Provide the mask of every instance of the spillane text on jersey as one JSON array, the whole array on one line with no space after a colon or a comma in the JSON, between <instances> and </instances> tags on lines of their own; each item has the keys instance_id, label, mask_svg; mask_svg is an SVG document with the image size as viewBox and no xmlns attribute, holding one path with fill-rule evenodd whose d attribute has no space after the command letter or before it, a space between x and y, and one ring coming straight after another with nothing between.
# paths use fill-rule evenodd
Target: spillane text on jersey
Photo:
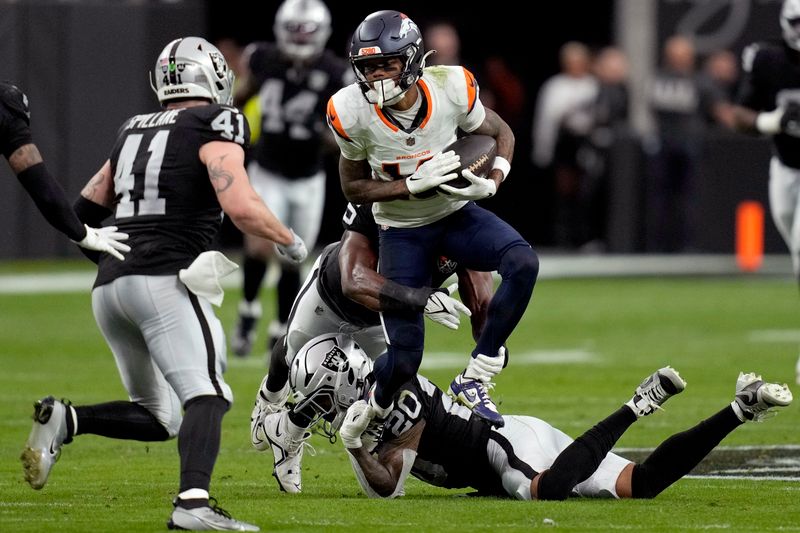
<instances>
[{"instance_id":1,"label":"spillane text on jersey","mask_svg":"<svg viewBox=\"0 0 800 533\"><path fill-rule=\"evenodd\" d=\"M141 129L154 127L158 127L175 123L178 115L182 109L173 109L149 114L137 115L130 119L125 129Z\"/></svg>"}]
</instances>

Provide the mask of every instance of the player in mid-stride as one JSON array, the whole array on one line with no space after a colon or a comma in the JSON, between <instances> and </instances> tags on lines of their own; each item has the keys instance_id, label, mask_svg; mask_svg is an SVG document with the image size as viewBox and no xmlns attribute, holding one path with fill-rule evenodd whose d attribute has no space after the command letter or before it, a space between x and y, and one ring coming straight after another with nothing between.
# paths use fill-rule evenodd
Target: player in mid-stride
<instances>
[{"instance_id":1,"label":"player in mid-stride","mask_svg":"<svg viewBox=\"0 0 800 533\"><path fill-rule=\"evenodd\" d=\"M442 254L469 269L479 271L498 271L503 279L489 305L486 324L465 370L453 380L448 391L482 418L497 426L504 423L488 393L492 378L504 367L504 357L497 355L526 310L538 273L538 256L517 231L494 214L476 205L473 201L491 197L509 173L515 138L509 126L494 112L481 104L477 81L469 71L459 66L424 67L426 55L419 27L404 14L396 11L378 11L368 16L354 31L349 58L358 82L339 90L328 103L328 122L342 151L339 166L342 189L346 198L357 205L374 201L373 212L379 227L379 272L388 280L417 289L430 282L433 254ZM368 417L380 419L390 413L395 391L416 374L422 358L424 338L423 313L386 309L380 315L388 339L388 352L376 361L374 370L377 381L370 394ZM484 134L495 138L498 154L486 179L464 169L462 176L471 183L460 189L447 185L461 164L455 152L441 152L457 138L458 129L470 134Z\"/></svg>"},{"instance_id":2,"label":"player in mid-stride","mask_svg":"<svg viewBox=\"0 0 800 533\"><path fill-rule=\"evenodd\" d=\"M92 307L98 325L112 351L129 400L77 406L50 396L36 403L33 426L21 456L26 479L33 489L42 489L65 444L84 434L143 441L163 441L177 436L181 482L168 525L171 529L259 531L258 527L232 518L209 495L211 477L220 447L223 417L233 402L233 392L222 376L227 364L223 329L211 306L222 302L219 271L230 271L231 263L211 248L225 212L241 230L275 242L280 252L298 264L306 257L305 244L277 219L251 188L244 166L244 148L249 142L249 129L243 115L230 105L234 76L218 49L200 37L183 37L170 42L159 55L152 73L154 88L163 111L132 116L121 128L109 158L83 190L78 217L95 225L113 213L113 222L130 235L131 251L124 262L101 258L92 294Z\"/></svg>"}]
</instances>

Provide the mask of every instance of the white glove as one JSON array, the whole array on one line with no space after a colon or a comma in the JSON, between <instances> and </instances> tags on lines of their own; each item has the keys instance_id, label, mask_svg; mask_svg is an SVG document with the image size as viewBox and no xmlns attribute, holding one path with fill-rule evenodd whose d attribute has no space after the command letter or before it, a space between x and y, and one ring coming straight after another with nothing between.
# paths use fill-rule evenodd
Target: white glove
<instances>
[{"instance_id":1,"label":"white glove","mask_svg":"<svg viewBox=\"0 0 800 533\"><path fill-rule=\"evenodd\" d=\"M121 242L128 239L128 234L117 231L118 227L114 226L95 228L84 225L86 230L86 236L80 241L72 241L84 248L101 252L106 252L120 260L123 261L124 257L120 252L129 252L131 247Z\"/></svg>"},{"instance_id":2,"label":"white glove","mask_svg":"<svg viewBox=\"0 0 800 533\"><path fill-rule=\"evenodd\" d=\"M467 169L462 171L462 176L472 183L464 188L457 188L444 184L438 187L451 195L456 199L467 200L480 200L494 196L497 188L494 180L486 178L482 178L476 175Z\"/></svg>"},{"instance_id":3,"label":"white glove","mask_svg":"<svg viewBox=\"0 0 800 533\"><path fill-rule=\"evenodd\" d=\"M354 449L363 447L361 437L374 417L374 412L371 406L364 400L358 400L349 407L345 415L343 423L339 430L340 437L345 447L349 449Z\"/></svg>"},{"instance_id":4,"label":"white glove","mask_svg":"<svg viewBox=\"0 0 800 533\"><path fill-rule=\"evenodd\" d=\"M461 302L451 297L458 287L457 282L444 289L437 289L429 296L424 309L424 315L433 321L453 330L458 329L460 322L459 312L471 317L471 311Z\"/></svg>"},{"instance_id":5,"label":"white glove","mask_svg":"<svg viewBox=\"0 0 800 533\"><path fill-rule=\"evenodd\" d=\"M460 165L460 156L453 151L450 151L442 153L440 152L418 167L415 173L406 178L406 184L409 191L412 195L417 195L434 188L450 180L457 178L457 174L452 171L457 169Z\"/></svg>"},{"instance_id":6,"label":"white glove","mask_svg":"<svg viewBox=\"0 0 800 533\"><path fill-rule=\"evenodd\" d=\"M293 242L288 245L275 244L278 254L294 263L301 263L307 256L308 252L304 242L290 227L289 230L293 237Z\"/></svg>"},{"instance_id":7,"label":"white glove","mask_svg":"<svg viewBox=\"0 0 800 533\"><path fill-rule=\"evenodd\" d=\"M781 123L785 108L779 107L772 111L759 113L756 117L755 127L761 134L773 135L781 132Z\"/></svg>"}]
</instances>

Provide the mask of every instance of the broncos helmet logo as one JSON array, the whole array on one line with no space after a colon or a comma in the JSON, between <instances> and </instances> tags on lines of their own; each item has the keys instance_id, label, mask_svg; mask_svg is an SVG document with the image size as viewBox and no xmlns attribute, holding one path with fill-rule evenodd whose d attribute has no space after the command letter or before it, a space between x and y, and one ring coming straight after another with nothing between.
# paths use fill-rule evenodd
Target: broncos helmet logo
<instances>
[{"instance_id":1,"label":"broncos helmet logo","mask_svg":"<svg viewBox=\"0 0 800 533\"><path fill-rule=\"evenodd\" d=\"M399 32L399 38L405 38L410 31L415 31L419 36L419 30L417 26L411 19L404 15L403 16Z\"/></svg>"}]
</instances>

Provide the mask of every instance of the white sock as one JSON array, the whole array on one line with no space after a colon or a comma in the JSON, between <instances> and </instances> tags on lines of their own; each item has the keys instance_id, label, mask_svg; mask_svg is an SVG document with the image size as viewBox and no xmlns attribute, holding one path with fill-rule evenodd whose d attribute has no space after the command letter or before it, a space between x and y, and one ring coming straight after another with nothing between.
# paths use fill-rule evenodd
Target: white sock
<instances>
[{"instance_id":1,"label":"white sock","mask_svg":"<svg viewBox=\"0 0 800 533\"><path fill-rule=\"evenodd\" d=\"M487 382L491 381L493 377L499 373L501 369L505 358L498 356L493 357L482 354L479 354L475 357L471 357L469 362L463 374L465 378Z\"/></svg>"},{"instance_id":2,"label":"white sock","mask_svg":"<svg viewBox=\"0 0 800 533\"><path fill-rule=\"evenodd\" d=\"M196 488L192 488L180 493L178 496L181 500L200 499L209 499L209 494L207 490Z\"/></svg>"}]
</instances>

